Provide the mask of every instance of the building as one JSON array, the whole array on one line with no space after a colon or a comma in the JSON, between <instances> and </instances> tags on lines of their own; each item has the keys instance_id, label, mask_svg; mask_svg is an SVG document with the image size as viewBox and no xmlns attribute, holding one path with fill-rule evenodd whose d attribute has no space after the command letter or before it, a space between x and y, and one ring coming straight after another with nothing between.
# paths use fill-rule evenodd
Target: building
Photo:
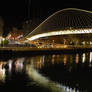
<instances>
[{"instance_id":1,"label":"building","mask_svg":"<svg viewBox=\"0 0 92 92\"><path fill-rule=\"evenodd\" d=\"M13 40L15 41L18 40L23 37L23 33L15 27L14 26L7 36L6 39Z\"/></svg>"}]
</instances>

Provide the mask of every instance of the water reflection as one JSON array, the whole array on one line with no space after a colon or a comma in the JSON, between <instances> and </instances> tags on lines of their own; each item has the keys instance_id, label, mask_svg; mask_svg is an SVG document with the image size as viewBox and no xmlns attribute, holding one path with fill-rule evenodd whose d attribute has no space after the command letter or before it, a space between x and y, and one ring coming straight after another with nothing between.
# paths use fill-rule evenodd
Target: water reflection
<instances>
[{"instance_id":1,"label":"water reflection","mask_svg":"<svg viewBox=\"0 0 92 92\"><path fill-rule=\"evenodd\" d=\"M31 66L27 65L26 69L27 73L31 80L35 81L35 84L45 88L46 89L47 89L51 92L79 92L79 91L68 87L61 85L63 84L56 83L52 81L46 77L45 77L42 75L35 69L34 68L31 64Z\"/></svg>"},{"instance_id":2,"label":"water reflection","mask_svg":"<svg viewBox=\"0 0 92 92\"><path fill-rule=\"evenodd\" d=\"M4 82L5 78L5 70L4 66L6 63L1 61L0 64L0 81L3 82Z\"/></svg>"},{"instance_id":3,"label":"water reflection","mask_svg":"<svg viewBox=\"0 0 92 92\"><path fill-rule=\"evenodd\" d=\"M79 53L75 54L69 54L65 55L67 54L55 55L56 54L50 55L36 56L35 57L25 58L27 59L25 60L30 62L30 64L35 65L33 66L37 69L40 69L44 67L44 66L48 66L52 64L54 64L65 63L63 64L69 67L70 65L72 67L78 64L87 63L88 61L88 65L91 64L92 58L92 53L90 52L88 53L83 53L77 54Z\"/></svg>"},{"instance_id":4,"label":"water reflection","mask_svg":"<svg viewBox=\"0 0 92 92\"><path fill-rule=\"evenodd\" d=\"M79 54L76 54L76 58L75 56L76 60L75 61L77 65L79 62Z\"/></svg>"},{"instance_id":5,"label":"water reflection","mask_svg":"<svg viewBox=\"0 0 92 92\"><path fill-rule=\"evenodd\" d=\"M92 61L92 52L90 52L90 64Z\"/></svg>"},{"instance_id":6,"label":"water reflection","mask_svg":"<svg viewBox=\"0 0 92 92\"><path fill-rule=\"evenodd\" d=\"M18 58L15 62L15 71L18 72L22 72L23 68L23 63L25 59L23 58Z\"/></svg>"},{"instance_id":7,"label":"water reflection","mask_svg":"<svg viewBox=\"0 0 92 92\"><path fill-rule=\"evenodd\" d=\"M1 83L7 83L6 79L9 80L11 79L14 74L24 73L28 75L26 76L37 84L45 88L46 88L52 92L78 92L78 90L87 90L91 89L90 85L92 84L91 82L88 84L92 76L91 77L92 69L92 52L88 52L86 53L67 54L57 54L49 55L33 56L27 57L15 58L5 61L0 61L0 84L4 85ZM13 78L12 80L14 80Z\"/></svg>"}]
</instances>

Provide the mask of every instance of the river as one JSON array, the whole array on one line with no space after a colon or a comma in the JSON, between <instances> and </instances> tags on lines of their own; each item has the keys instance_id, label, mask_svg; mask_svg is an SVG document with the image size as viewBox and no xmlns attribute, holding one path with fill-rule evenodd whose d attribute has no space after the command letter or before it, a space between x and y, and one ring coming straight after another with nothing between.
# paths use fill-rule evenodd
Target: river
<instances>
[{"instance_id":1,"label":"river","mask_svg":"<svg viewBox=\"0 0 92 92\"><path fill-rule=\"evenodd\" d=\"M92 56L92 52L85 52L87 53L82 53L64 54L66 53L59 54L37 55L31 56L33 55L25 56L21 56L13 57L6 59L4 57L0 59L0 89L5 90L3 89L11 90L11 88L14 88L17 92L23 90L23 91L26 90L26 92L91 92L92 90Z\"/></svg>"}]
</instances>

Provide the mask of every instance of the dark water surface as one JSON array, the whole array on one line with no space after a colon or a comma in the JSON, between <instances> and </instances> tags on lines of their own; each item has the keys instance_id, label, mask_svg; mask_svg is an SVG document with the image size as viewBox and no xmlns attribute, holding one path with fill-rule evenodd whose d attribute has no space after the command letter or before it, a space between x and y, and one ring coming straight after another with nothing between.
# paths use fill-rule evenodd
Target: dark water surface
<instances>
[{"instance_id":1,"label":"dark water surface","mask_svg":"<svg viewBox=\"0 0 92 92\"><path fill-rule=\"evenodd\" d=\"M0 62L0 89L4 90L11 91L11 89L13 89L17 92L21 91L30 92L92 92L92 52L86 52L88 53L63 54L42 55L29 56L21 57L11 57L11 59L1 59ZM5 58L4 56L3 58Z\"/></svg>"}]
</instances>

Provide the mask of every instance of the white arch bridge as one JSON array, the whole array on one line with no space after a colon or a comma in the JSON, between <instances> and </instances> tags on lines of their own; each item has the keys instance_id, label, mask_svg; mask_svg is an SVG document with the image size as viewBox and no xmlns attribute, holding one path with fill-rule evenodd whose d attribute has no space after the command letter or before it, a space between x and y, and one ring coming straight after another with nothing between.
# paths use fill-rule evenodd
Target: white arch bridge
<instances>
[{"instance_id":1,"label":"white arch bridge","mask_svg":"<svg viewBox=\"0 0 92 92\"><path fill-rule=\"evenodd\" d=\"M50 16L44 21L36 28L26 37L29 40L34 40L44 37L53 36L62 35L81 34L87 34L92 33L92 13L91 11L81 10L83 9L70 8L66 8L68 9L64 9L56 12Z\"/></svg>"}]
</instances>

